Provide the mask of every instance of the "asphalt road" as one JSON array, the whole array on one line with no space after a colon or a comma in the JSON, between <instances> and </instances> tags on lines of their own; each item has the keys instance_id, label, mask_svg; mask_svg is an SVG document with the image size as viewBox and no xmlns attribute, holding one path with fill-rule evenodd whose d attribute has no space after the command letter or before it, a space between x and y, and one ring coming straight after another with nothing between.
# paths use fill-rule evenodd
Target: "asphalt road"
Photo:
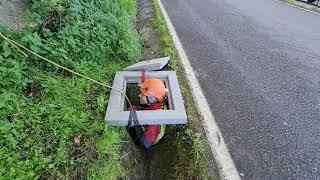
<instances>
[{"instance_id":1,"label":"asphalt road","mask_svg":"<svg viewBox=\"0 0 320 180\"><path fill-rule=\"evenodd\" d=\"M256 1L228 0L162 0L197 76L206 97L215 116L239 173L243 173L245 179L320 179L320 15L315 14L290 7L273 0Z\"/></svg>"}]
</instances>

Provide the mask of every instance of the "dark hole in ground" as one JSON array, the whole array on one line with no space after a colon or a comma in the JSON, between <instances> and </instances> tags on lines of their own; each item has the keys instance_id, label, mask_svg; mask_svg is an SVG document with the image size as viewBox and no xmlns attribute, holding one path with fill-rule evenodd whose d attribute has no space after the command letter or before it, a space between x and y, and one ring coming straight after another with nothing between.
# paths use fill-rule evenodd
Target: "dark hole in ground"
<instances>
[{"instance_id":1,"label":"dark hole in ground","mask_svg":"<svg viewBox=\"0 0 320 180\"><path fill-rule=\"evenodd\" d=\"M24 87L23 92L24 95L27 96L35 98L38 98L42 96L41 91L41 84L38 82L31 82L33 83L29 83Z\"/></svg>"},{"instance_id":2,"label":"dark hole in ground","mask_svg":"<svg viewBox=\"0 0 320 180\"><path fill-rule=\"evenodd\" d=\"M130 100L132 105L139 106L141 106L139 98L140 91L139 88L138 83L127 83L126 94L129 99ZM171 107L169 105L168 99L166 99L164 103L164 106L167 108L165 109L170 109ZM129 106L129 105L125 100L125 110L128 110Z\"/></svg>"},{"instance_id":3,"label":"dark hole in ground","mask_svg":"<svg viewBox=\"0 0 320 180\"><path fill-rule=\"evenodd\" d=\"M38 33L39 33L41 38L45 38L44 34L44 30L47 29L51 31L52 32L58 32L64 25L62 21L64 16L67 14L64 12L50 11L47 16L46 18L41 25L38 26Z\"/></svg>"},{"instance_id":4,"label":"dark hole in ground","mask_svg":"<svg viewBox=\"0 0 320 180\"><path fill-rule=\"evenodd\" d=\"M53 12L49 12L47 17L43 23L43 28L51 29L49 30L52 32L58 32L59 29L62 25L62 16L64 16L64 14L61 14L55 11L51 11Z\"/></svg>"}]
</instances>

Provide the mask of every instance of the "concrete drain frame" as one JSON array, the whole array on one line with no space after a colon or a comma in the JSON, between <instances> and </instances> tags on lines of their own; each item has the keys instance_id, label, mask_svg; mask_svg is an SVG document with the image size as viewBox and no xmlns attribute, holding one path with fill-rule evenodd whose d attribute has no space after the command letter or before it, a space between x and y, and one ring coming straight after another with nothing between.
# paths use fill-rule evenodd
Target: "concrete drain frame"
<instances>
[{"instance_id":1,"label":"concrete drain frame","mask_svg":"<svg viewBox=\"0 0 320 180\"><path fill-rule=\"evenodd\" d=\"M141 111L137 111L137 116L141 125L152 124L187 124L187 117L182 96L178 82L176 74L174 71L146 71L145 76L146 79L150 79L155 78L160 79L164 82L166 87L168 90L167 97L168 95L168 110L157 110ZM127 104L126 100L123 94L116 90L120 90L125 93L127 92L127 85L134 83L139 83L141 76L142 71L121 71L116 73L114 80L113 85L114 90L112 90L110 96L106 113L105 118L106 123L111 125L118 126L126 126L128 122L130 111L126 109Z\"/></svg>"}]
</instances>

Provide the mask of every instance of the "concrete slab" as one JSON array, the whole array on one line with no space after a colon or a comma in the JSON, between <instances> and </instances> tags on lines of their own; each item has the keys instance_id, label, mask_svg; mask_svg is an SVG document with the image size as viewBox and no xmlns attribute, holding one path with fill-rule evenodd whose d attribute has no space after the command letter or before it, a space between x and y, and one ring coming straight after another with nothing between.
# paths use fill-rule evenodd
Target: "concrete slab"
<instances>
[{"instance_id":1,"label":"concrete slab","mask_svg":"<svg viewBox=\"0 0 320 180\"><path fill-rule=\"evenodd\" d=\"M140 62L127 67L123 70L128 71L139 71L146 70L150 71L155 70L159 70L163 68L168 62L170 59L170 57L164 57L162 58L154 59Z\"/></svg>"},{"instance_id":2,"label":"concrete slab","mask_svg":"<svg viewBox=\"0 0 320 180\"><path fill-rule=\"evenodd\" d=\"M169 110L138 111L137 110L137 114L139 121L141 125L152 124L187 124L187 117L186 112L184 106L184 101L182 97L176 74L174 71L147 71L145 75L146 75L146 79L154 78L158 78L164 81L166 86L168 90L168 94ZM126 110L126 105L125 98L123 94L116 90L112 90L110 96L106 113L105 118L106 123L117 126L125 126L127 125L130 112ZM121 90L126 93L126 87L127 83L138 83L141 75L141 71L124 71L120 72L117 72L113 83L113 88Z\"/></svg>"}]
</instances>

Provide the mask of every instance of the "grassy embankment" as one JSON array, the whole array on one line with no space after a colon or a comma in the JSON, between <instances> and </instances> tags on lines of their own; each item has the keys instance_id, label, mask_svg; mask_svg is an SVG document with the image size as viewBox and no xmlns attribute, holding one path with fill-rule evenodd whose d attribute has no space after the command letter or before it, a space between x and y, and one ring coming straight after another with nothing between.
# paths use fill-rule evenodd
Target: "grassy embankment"
<instances>
[{"instance_id":1,"label":"grassy embankment","mask_svg":"<svg viewBox=\"0 0 320 180\"><path fill-rule=\"evenodd\" d=\"M31 55L27 59L9 44L1 39L0 46L0 178L19 179L73 178L82 177L112 179L125 174L119 160L119 142L121 130L104 124L105 105L108 95L107 89L55 67ZM141 50L140 39L131 22L136 13L134 0L115 1L59 0L32 0L32 7L28 16L28 25L22 32L14 33L2 27L0 31L4 34L36 52L69 68L105 83L111 84L115 72L136 61L141 57Z\"/></svg>"},{"instance_id":2,"label":"grassy embankment","mask_svg":"<svg viewBox=\"0 0 320 180\"><path fill-rule=\"evenodd\" d=\"M305 9L318 13L320 13L320 8L318 7L314 7L316 6L311 5L301 2L294 0L279 0L281 1L295 6Z\"/></svg>"},{"instance_id":3,"label":"grassy embankment","mask_svg":"<svg viewBox=\"0 0 320 180\"><path fill-rule=\"evenodd\" d=\"M188 86L186 77L176 49L173 43L172 38L170 34L163 16L157 0L152 0L153 5L155 10L155 16L153 20L153 26L160 36L161 42L162 56L169 56L171 59L169 65L171 69L176 71L180 85L181 90L185 101L185 105L188 116L188 124L179 132L175 142L179 156L183 160L179 162L181 162L189 165L189 171L194 171L198 173L198 178L213 179L220 179L219 175L215 166L216 165L211 163L213 159L210 148L207 143L201 120L196 107L193 101L192 95L190 91ZM192 172L189 172L192 178ZM211 168L209 172L207 168Z\"/></svg>"}]
</instances>

